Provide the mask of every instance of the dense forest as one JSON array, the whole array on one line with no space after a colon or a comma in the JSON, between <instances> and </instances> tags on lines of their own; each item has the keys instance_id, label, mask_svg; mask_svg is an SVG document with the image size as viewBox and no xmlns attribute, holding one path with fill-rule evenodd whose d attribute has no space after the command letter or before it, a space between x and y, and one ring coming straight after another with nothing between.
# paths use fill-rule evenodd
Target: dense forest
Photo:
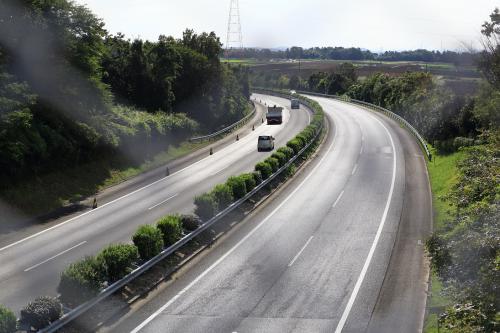
<instances>
[{"instance_id":1,"label":"dense forest","mask_svg":"<svg viewBox=\"0 0 500 333\"><path fill-rule=\"evenodd\" d=\"M231 59L247 59L249 58L262 60L279 59L311 59L334 60L365 60L388 61L411 61L434 62L442 62L451 63L459 65L473 65L476 54L469 52L441 51L431 51L423 49L408 51L387 51L378 54L370 51L358 48L330 47L317 47L305 49L301 47L294 46L285 50L257 49L258 48L236 49L228 50L226 56Z\"/></svg>"},{"instance_id":2,"label":"dense forest","mask_svg":"<svg viewBox=\"0 0 500 333\"><path fill-rule=\"evenodd\" d=\"M248 109L249 87L247 69L225 66L218 60L222 50L219 38L213 33L198 34L187 29L180 39L161 35L156 42L127 39L123 34L111 35L106 31L104 23L87 8L66 0L37 1L33 0L0 1L0 184L9 186L21 179L25 179L124 152L132 153L131 158L140 160L190 136L196 131L207 132L239 119Z\"/></svg>"}]
</instances>

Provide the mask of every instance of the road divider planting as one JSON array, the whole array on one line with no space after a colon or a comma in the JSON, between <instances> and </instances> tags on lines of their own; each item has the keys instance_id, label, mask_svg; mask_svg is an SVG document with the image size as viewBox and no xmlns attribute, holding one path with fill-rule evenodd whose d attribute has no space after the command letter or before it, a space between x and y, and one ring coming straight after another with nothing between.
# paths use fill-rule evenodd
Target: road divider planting
<instances>
[{"instance_id":1,"label":"road divider planting","mask_svg":"<svg viewBox=\"0 0 500 333\"><path fill-rule=\"evenodd\" d=\"M320 104L301 96L293 96L314 112L311 123L293 139L288 142L285 147L281 147L269 157L255 165L255 171L231 177L224 183L216 185L213 189L194 198L194 215L167 215L151 225L140 225L132 237L132 244L117 244L108 246L95 256L90 256L71 264L63 271L59 285L60 301L74 309L64 315L53 323L51 317L46 317L43 324L51 323L43 332L55 332L88 310L99 302L122 288L149 269L175 252L258 192L265 188L271 190L295 173L298 164L312 154L318 146L320 135L324 127L324 114ZM270 92L270 94L290 99L292 96Z\"/></svg>"}]
</instances>

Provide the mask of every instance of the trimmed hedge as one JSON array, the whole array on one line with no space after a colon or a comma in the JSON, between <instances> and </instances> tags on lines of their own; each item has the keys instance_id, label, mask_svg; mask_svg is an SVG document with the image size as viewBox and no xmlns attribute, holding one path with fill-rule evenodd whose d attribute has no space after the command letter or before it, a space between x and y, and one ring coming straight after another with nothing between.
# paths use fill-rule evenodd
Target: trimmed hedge
<instances>
[{"instance_id":1,"label":"trimmed hedge","mask_svg":"<svg viewBox=\"0 0 500 333\"><path fill-rule=\"evenodd\" d=\"M204 221L208 220L216 215L217 209L217 205L215 199L211 193L205 193L201 195L194 198L195 207L195 214Z\"/></svg>"},{"instance_id":2,"label":"trimmed hedge","mask_svg":"<svg viewBox=\"0 0 500 333\"><path fill-rule=\"evenodd\" d=\"M102 262L105 276L108 282L114 282L122 278L130 272L132 263L139 257L137 246L130 244L112 244L102 250L97 257L98 261Z\"/></svg>"},{"instance_id":3,"label":"trimmed hedge","mask_svg":"<svg viewBox=\"0 0 500 333\"><path fill-rule=\"evenodd\" d=\"M255 171L259 171L262 177L262 180L264 180L268 178L272 175L273 171L272 170L272 166L268 163L265 161L264 161L256 164L255 169Z\"/></svg>"},{"instance_id":4,"label":"trimmed hedge","mask_svg":"<svg viewBox=\"0 0 500 333\"><path fill-rule=\"evenodd\" d=\"M254 175L250 173L249 173L239 176L244 180L246 189L248 193L249 192L252 191L256 186L256 181Z\"/></svg>"},{"instance_id":5,"label":"trimmed hedge","mask_svg":"<svg viewBox=\"0 0 500 333\"><path fill-rule=\"evenodd\" d=\"M261 184L263 182L263 178L261 172L257 170L251 173L254 179L256 186Z\"/></svg>"},{"instance_id":6,"label":"trimmed hedge","mask_svg":"<svg viewBox=\"0 0 500 333\"><path fill-rule=\"evenodd\" d=\"M78 261L71 264L62 272L58 288L58 291L61 295L61 301L67 304L79 304L95 296L101 288L104 281L102 262L98 261L95 257L88 256Z\"/></svg>"},{"instance_id":7,"label":"trimmed hedge","mask_svg":"<svg viewBox=\"0 0 500 333\"><path fill-rule=\"evenodd\" d=\"M216 203L217 211L221 211L227 207L232 203L234 199L232 191L230 187L226 184L217 184L211 192L213 196Z\"/></svg>"},{"instance_id":8,"label":"trimmed hedge","mask_svg":"<svg viewBox=\"0 0 500 333\"><path fill-rule=\"evenodd\" d=\"M180 216L181 222L181 224L184 229L190 232L195 230L200 226L201 222L199 218L197 216L193 215L182 215Z\"/></svg>"},{"instance_id":9,"label":"trimmed hedge","mask_svg":"<svg viewBox=\"0 0 500 333\"><path fill-rule=\"evenodd\" d=\"M265 160L265 162L266 162L271 166L272 170L273 173L277 171L278 170L280 165L279 161L276 158L270 157Z\"/></svg>"},{"instance_id":10,"label":"trimmed hedge","mask_svg":"<svg viewBox=\"0 0 500 333\"><path fill-rule=\"evenodd\" d=\"M164 246L167 247L172 245L179 240L182 236L182 223L180 215L167 215L162 218L157 222L156 226L160 231L162 235L163 241Z\"/></svg>"},{"instance_id":11,"label":"trimmed hedge","mask_svg":"<svg viewBox=\"0 0 500 333\"><path fill-rule=\"evenodd\" d=\"M17 320L15 315L11 310L0 304L0 333L15 333L17 330Z\"/></svg>"},{"instance_id":12,"label":"trimmed hedge","mask_svg":"<svg viewBox=\"0 0 500 333\"><path fill-rule=\"evenodd\" d=\"M234 199L236 200L242 198L246 195L247 191L245 179L243 175L239 175L241 176L236 176L230 177L226 183L230 188Z\"/></svg>"},{"instance_id":13,"label":"trimmed hedge","mask_svg":"<svg viewBox=\"0 0 500 333\"><path fill-rule=\"evenodd\" d=\"M51 323L55 321L60 318L63 314L62 305L58 299L51 297L46 296L42 297L38 297L33 301L29 303L26 307L21 310L21 317L20 322L26 324L30 327L38 331L39 330L46 327Z\"/></svg>"},{"instance_id":14,"label":"trimmed hedge","mask_svg":"<svg viewBox=\"0 0 500 333\"><path fill-rule=\"evenodd\" d=\"M162 251L164 245L163 240L163 235L159 229L151 225L143 225L139 226L132 238L132 240L137 248L140 256L144 260L150 259L158 254Z\"/></svg>"},{"instance_id":15,"label":"trimmed hedge","mask_svg":"<svg viewBox=\"0 0 500 333\"><path fill-rule=\"evenodd\" d=\"M289 160L285 154L281 152L276 152L272 154L271 157L277 159L279 163L279 167L281 167L285 165L288 161Z\"/></svg>"},{"instance_id":16,"label":"trimmed hedge","mask_svg":"<svg viewBox=\"0 0 500 333\"><path fill-rule=\"evenodd\" d=\"M287 146L283 146L278 149L277 152L282 153L286 156L289 161L295 154L293 149Z\"/></svg>"},{"instance_id":17,"label":"trimmed hedge","mask_svg":"<svg viewBox=\"0 0 500 333\"><path fill-rule=\"evenodd\" d=\"M290 148L294 151L294 155L298 154L299 152L303 147L301 140L295 138L287 142L286 146Z\"/></svg>"}]
</instances>

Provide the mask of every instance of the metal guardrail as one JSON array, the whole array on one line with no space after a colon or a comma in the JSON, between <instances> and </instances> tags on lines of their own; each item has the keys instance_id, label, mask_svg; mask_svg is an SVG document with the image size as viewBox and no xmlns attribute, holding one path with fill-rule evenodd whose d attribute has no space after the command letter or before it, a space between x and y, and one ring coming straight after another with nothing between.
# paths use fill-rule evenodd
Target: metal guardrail
<instances>
[{"instance_id":1,"label":"metal guardrail","mask_svg":"<svg viewBox=\"0 0 500 333\"><path fill-rule=\"evenodd\" d=\"M350 98L346 96L337 96L311 92L305 91L298 91L298 93L306 95L306 94L311 95L329 98L335 99L354 104L361 105L384 114L390 118L395 120L400 123L408 129L416 138L430 161L432 160L432 155L429 149L425 140L413 126L407 121L402 117L389 110L379 106L366 102Z\"/></svg>"},{"instance_id":2,"label":"metal guardrail","mask_svg":"<svg viewBox=\"0 0 500 333\"><path fill-rule=\"evenodd\" d=\"M64 315L59 319L43 329L39 330L40 333L52 333L57 331L89 310L94 306L119 290L176 251L200 234L212 225L220 220L228 214L237 208L255 194L275 179L302 155L316 140L321 132L323 127L322 123L314 138L282 167L275 172L267 179L253 189L242 198L236 201L209 220L202 224L195 230L185 236L174 244L169 247L164 249L161 253L147 261L120 280L117 281L100 292L97 296L73 309ZM280 97L290 98L290 95L280 94ZM301 103L309 107L307 102L301 101ZM315 111L311 107L311 111Z\"/></svg>"},{"instance_id":3,"label":"metal guardrail","mask_svg":"<svg viewBox=\"0 0 500 333\"><path fill-rule=\"evenodd\" d=\"M256 109L255 104L252 111L252 112L240 120L227 127L220 130L214 133L208 135L191 138L188 140L191 142L202 142L206 140L210 140L228 132L244 124L255 115Z\"/></svg>"}]
</instances>

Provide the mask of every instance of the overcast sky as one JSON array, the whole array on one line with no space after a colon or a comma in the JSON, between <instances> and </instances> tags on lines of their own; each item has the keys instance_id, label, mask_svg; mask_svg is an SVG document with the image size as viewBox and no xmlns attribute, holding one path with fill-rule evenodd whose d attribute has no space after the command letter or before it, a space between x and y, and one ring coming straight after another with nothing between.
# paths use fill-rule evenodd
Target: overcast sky
<instances>
[{"instance_id":1,"label":"overcast sky","mask_svg":"<svg viewBox=\"0 0 500 333\"><path fill-rule=\"evenodd\" d=\"M500 6L500 0L299 0L240 0L240 11L244 46L249 47L327 46L362 47L373 51L390 50L401 50L423 48L436 50L447 49L462 49L464 44L479 47L481 24L488 19L495 6ZM76 0L77 3L87 4L90 9L105 21L107 29L112 33L121 32L132 39L138 37L155 41L160 34L179 37L187 27L199 32L215 31L225 44L230 0Z\"/></svg>"}]
</instances>

